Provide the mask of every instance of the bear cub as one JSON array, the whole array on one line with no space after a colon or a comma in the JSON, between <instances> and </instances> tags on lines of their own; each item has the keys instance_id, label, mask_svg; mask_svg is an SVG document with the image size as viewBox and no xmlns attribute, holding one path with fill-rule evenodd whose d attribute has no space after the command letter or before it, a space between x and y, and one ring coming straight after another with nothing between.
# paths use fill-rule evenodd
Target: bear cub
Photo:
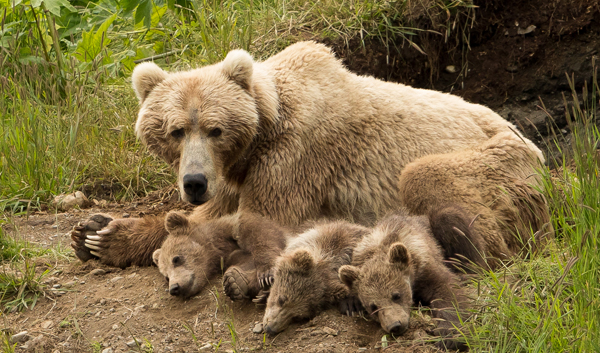
<instances>
[{"instance_id":1,"label":"bear cub","mask_svg":"<svg viewBox=\"0 0 600 353\"><path fill-rule=\"evenodd\" d=\"M438 344L445 348L462 349L466 348L459 342L453 341L450 337L454 331L454 325L460 324L458 312L464 313L466 306L464 295L459 287L460 283L459 277L445 265L443 251L435 238L430 226L430 216L410 216L406 210L399 210L381 220L370 233L364 237L354 250L352 265L345 265L339 268L339 277L359 299L365 309L373 319L380 323L383 329L395 336L401 335L408 329L411 307L416 304L429 305L433 318L440 320L434 333L445 338Z\"/></svg>"}]
</instances>

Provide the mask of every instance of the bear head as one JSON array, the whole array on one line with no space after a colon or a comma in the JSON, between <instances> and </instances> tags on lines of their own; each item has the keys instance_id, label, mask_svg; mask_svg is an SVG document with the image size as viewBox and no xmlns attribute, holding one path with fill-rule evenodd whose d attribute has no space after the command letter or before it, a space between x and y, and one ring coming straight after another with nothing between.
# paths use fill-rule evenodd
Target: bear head
<instances>
[{"instance_id":1,"label":"bear head","mask_svg":"<svg viewBox=\"0 0 600 353\"><path fill-rule=\"evenodd\" d=\"M201 244L195 240L195 232L200 232L203 230L199 227L193 227L186 216L177 212L172 211L166 216L165 225L169 235L160 249L156 250L153 254L153 261L158 266L160 273L164 275L168 283L169 289L169 293L174 296L188 298L198 294L206 284L208 280L206 272L206 264L207 248L205 244Z\"/></svg>"},{"instance_id":2,"label":"bear head","mask_svg":"<svg viewBox=\"0 0 600 353\"><path fill-rule=\"evenodd\" d=\"M234 187L242 182L247 168L247 154L259 130L264 130L266 125L275 120L278 108L278 100L274 82L265 65L254 62L251 56L243 50L236 50L229 53L223 61L217 64L185 72L167 73L153 63L144 63L136 66L132 75L133 87L141 105L135 129L137 135L147 146L151 152L158 155L178 171L178 184L183 200L198 205L214 197L226 181Z\"/></svg>"},{"instance_id":3,"label":"bear head","mask_svg":"<svg viewBox=\"0 0 600 353\"><path fill-rule=\"evenodd\" d=\"M275 270L274 282L271 288L263 320L264 331L271 335L283 331L292 321L314 317L319 309L326 290L326 283L327 279L324 275L325 270L322 264L316 261L313 255L305 249L301 249L289 254L284 254L278 258Z\"/></svg>"},{"instance_id":4,"label":"bear head","mask_svg":"<svg viewBox=\"0 0 600 353\"><path fill-rule=\"evenodd\" d=\"M401 335L408 329L411 307L413 302L412 289L412 275L413 271L411 257L406 247L401 243L392 243L387 252L381 251L375 253L360 267L348 265L341 266L339 270L339 276L342 281L353 292L357 294L364 307L373 318L380 323L383 329L395 336Z\"/></svg>"}]
</instances>

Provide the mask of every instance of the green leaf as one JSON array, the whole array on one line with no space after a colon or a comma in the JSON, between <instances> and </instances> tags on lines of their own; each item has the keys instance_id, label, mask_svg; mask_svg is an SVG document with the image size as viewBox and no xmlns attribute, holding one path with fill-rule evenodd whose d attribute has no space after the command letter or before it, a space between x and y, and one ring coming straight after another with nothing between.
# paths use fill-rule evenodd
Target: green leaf
<instances>
[{"instance_id":1,"label":"green leaf","mask_svg":"<svg viewBox=\"0 0 600 353\"><path fill-rule=\"evenodd\" d=\"M105 35L108 29L117 16L117 12L110 17L104 21L104 22L95 33L93 29L88 32L83 32L82 38L78 44L76 51L74 55L82 62L90 62L96 58L101 52L104 46L108 45L110 43L110 39Z\"/></svg>"},{"instance_id":2,"label":"green leaf","mask_svg":"<svg viewBox=\"0 0 600 353\"><path fill-rule=\"evenodd\" d=\"M42 0L31 0L30 3L33 8L36 8L40 6L42 2Z\"/></svg>"},{"instance_id":3,"label":"green leaf","mask_svg":"<svg viewBox=\"0 0 600 353\"><path fill-rule=\"evenodd\" d=\"M77 10L67 1L69 0L43 0L45 5L49 12L56 16L60 16L60 12L62 7L66 8L70 11L72 12L76 12Z\"/></svg>"},{"instance_id":4,"label":"green leaf","mask_svg":"<svg viewBox=\"0 0 600 353\"><path fill-rule=\"evenodd\" d=\"M129 14L140 4L140 0L122 0L119 2L119 6L123 9L125 15Z\"/></svg>"},{"instance_id":5,"label":"green leaf","mask_svg":"<svg viewBox=\"0 0 600 353\"><path fill-rule=\"evenodd\" d=\"M153 5L153 0L141 0L135 12L135 23L136 25L142 22L145 27L150 28L151 24L152 13Z\"/></svg>"}]
</instances>

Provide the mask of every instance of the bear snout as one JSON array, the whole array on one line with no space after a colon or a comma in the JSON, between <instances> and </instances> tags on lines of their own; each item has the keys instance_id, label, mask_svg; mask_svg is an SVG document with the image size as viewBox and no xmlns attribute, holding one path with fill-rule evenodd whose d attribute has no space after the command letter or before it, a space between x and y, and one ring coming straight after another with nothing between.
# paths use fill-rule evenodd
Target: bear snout
<instances>
[{"instance_id":1,"label":"bear snout","mask_svg":"<svg viewBox=\"0 0 600 353\"><path fill-rule=\"evenodd\" d=\"M264 326L264 330L267 334L271 335L274 335L278 333L278 331L274 329L274 328L267 324L268 325Z\"/></svg>"},{"instance_id":2,"label":"bear snout","mask_svg":"<svg viewBox=\"0 0 600 353\"><path fill-rule=\"evenodd\" d=\"M170 286L169 291L170 295L177 296L180 294L180 289L181 289L179 284L177 283Z\"/></svg>"},{"instance_id":3,"label":"bear snout","mask_svg":"<svg viewBox=\"0 0 600 353\"><path fill-rule=\"evenodd\" d=\"M208 181L205 175L201 173L195 174L188 174L184 175L183 180L183 186L184 192L189 196L191 204L199 204L203 202L201 202L202 196L206 193L208 185Z\"/></svg>"},{"instance_id":4,"label":"bear snout","mask_svg":"<svg viewBox=\"0 0 600 353\"><path fill-rule=\"evenodd\" d=\"M387 331L395 337L401 336L402 335L407 331L408 327L408 325L406 325L402 324L399 320L391 325L387 328Z\"/></svg>"}]
</instances>

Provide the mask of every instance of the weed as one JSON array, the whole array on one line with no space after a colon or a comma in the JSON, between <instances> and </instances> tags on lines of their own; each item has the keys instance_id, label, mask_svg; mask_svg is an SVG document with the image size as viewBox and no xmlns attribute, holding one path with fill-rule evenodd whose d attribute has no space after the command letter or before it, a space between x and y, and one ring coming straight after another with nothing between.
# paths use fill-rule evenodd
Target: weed
<instances>
[{"instance_id":1,"label":"weed","mask_svg":"<svg viewBox=\"0 0 600 353\"><path fill-rule=\"evenodd\" d=\"M39 296L44 294L43 287L41 284L42 278L50 272L46 270L40 274L36 274L36 265L29 259L23 256L21 261L14 261L4 266L0 273L0 304L3 310L13 312L21 310L25 308L32 309L35 305Z\"/></svg>"}]
</instances>

